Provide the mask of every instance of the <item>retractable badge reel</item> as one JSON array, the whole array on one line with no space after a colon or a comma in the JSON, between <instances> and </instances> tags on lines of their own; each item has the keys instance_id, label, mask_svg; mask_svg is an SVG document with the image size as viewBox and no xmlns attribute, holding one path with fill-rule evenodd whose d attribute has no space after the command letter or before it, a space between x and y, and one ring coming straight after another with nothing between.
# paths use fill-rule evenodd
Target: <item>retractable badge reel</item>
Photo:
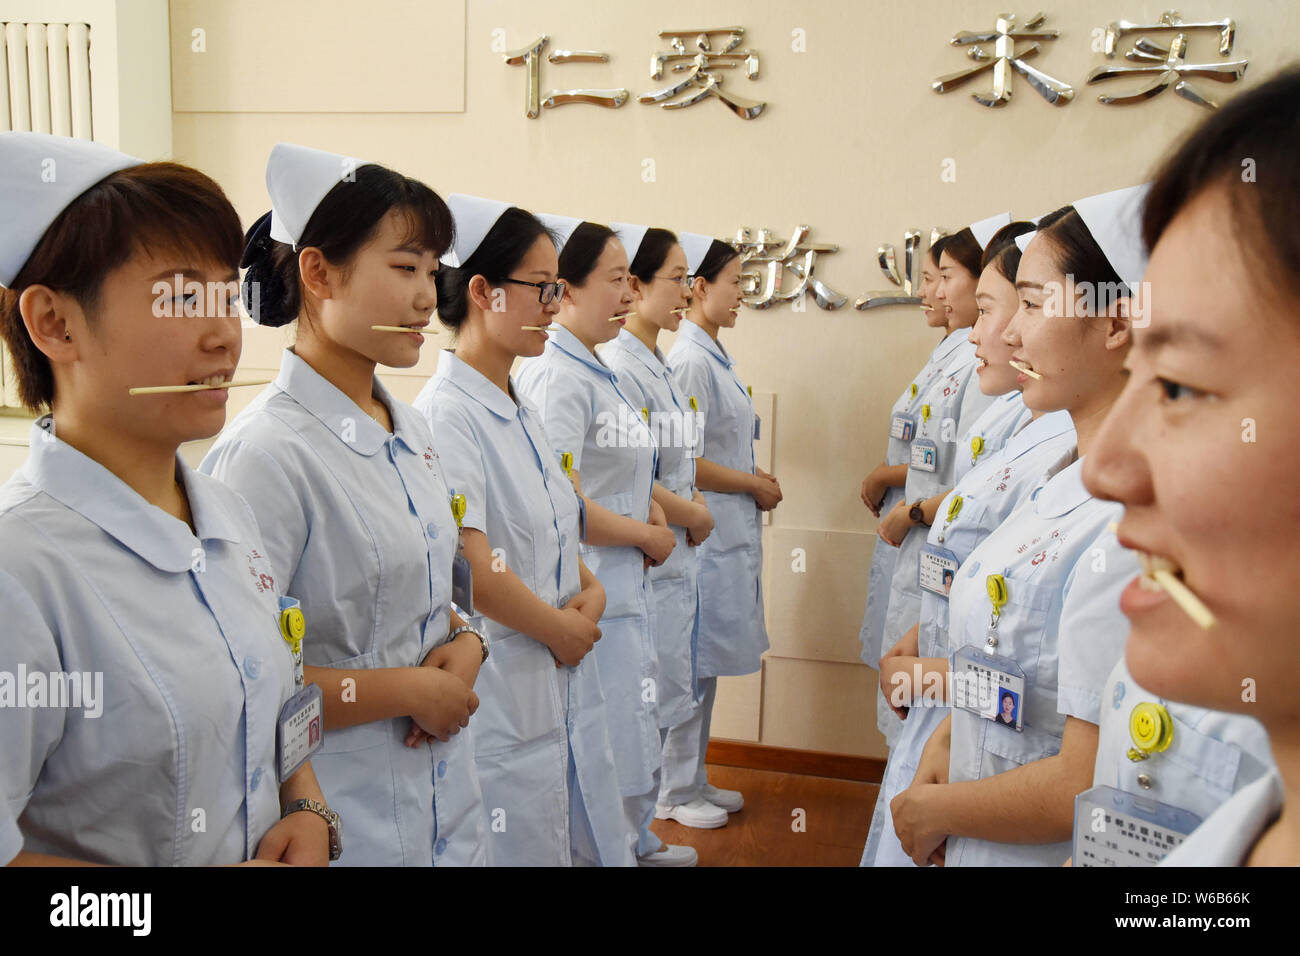
<instances>
[{"instance_id":1,"label":"retractable badge reel","mask_svg":"<svg viewBox=\"0 0 1300 956\"><path fill-rule=\"evenodd\" d=\"M572 473L574 460L572 452L561 452L560 459L561 467L565 475L572 483ZM586 541L585 517L585 500L581 494L576 494L579 512L580 539Z\"/></svg>"},{"instance_id":2,"label":"retractable badge reel","mask_svg":"<svg viewBox=\"0 0 1300 956\"><path fill-rule=\"evenodd\" d=\"M968 644L953 655L953 700L956 707L1019 732L1023 732L1025 676L1022 669L1011 658L997 654L999 643L998 629L1002 611L1009 598L1007 583L1002 574L990 574L985 581L992 611L984 649Z\"/></svg>"},{"instance_id":3,"label":"retractable badge reel","mask_svg":"<svg viewBox=\"0 0 1300 956\"><path fill-rule=\"evenodd\" d=\"M297 599L280 598L279 630L282 636L289 645L293 660L295 692L282 707L277 722L277 765L281 784L294 775L323 743L323 694L318 684L305 685L302 645L306 630L305 619Z\"/></svg>"},{"instance_id":4,"label":"retractable badge reel","mask_svg":"<svg viewBox=\"0 0 1300 956\"><path fill-rule=\"evenodd\" d=\"M938 469L938 447L934 441L926 437L927 427L932 414L930 405L926 402L921 409L921 416L922 420L921 433L922 437L915 439L911 445L910 467L922 472L933 473Z\"/></svg>"},{"instance_id":5,"label":"retractable badge reel","mask_svg":"<svg viewBox=\"0 0 1300 956\"><path fill-rule=\"evenodd\" d=\"M949 506L945 521L938 534L937 545L927 542L923 547L918 566L918 583L921 588L946 601L960 564L959 560L954 552L941 546L944 542L948 528L960 513L963 502L963 496L955 496Z\"/></svg>"},{"instance_id":6,"label":"retractable badge reel","mask_svg":"<svg viewBox=\"0 0 1300 956\"><path fill-rule=\"evenodd\" d=\"M473 593L472 570L470 563L463 553L463 544L458 533L456 553L453 558L452 575L452 601L467 615L473 615ZM459 532L462 526L462 522L467 512L467 500L464 494L452 492L451 499L451 509Z\"/></svg>"},{"instance_id":7,"label":"retractable badge reel","mask_svg":"<svg viewBox=\"0 0 1300 956\"><path fill-rule=\"evenodd\" d=\"M688 404L691 411L695 417L693 420L694 427L691 432L692 440L688 453L691 458L698 458L700 453L700 446L702 439L703 430L699 425L699 404L696 396L692 395L688 397Z\"/></svg>"}]
</instances>

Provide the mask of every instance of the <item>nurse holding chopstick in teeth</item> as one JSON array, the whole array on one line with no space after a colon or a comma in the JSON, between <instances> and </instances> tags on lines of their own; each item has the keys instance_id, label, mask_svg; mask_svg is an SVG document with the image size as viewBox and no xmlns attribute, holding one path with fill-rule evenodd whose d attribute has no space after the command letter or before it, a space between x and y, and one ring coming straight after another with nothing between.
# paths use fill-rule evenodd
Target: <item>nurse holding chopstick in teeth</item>
<instances>
[{"instance_id":1,"label":"nurse holding chopstick in teeth","mask_svg":"<svg viewBox=\"0 0 1300 956\"><path fill-rule=\"evenodd\" d=\"M949 602L951 712L926 743L914 783L890 804L900 847L919 865L933 860L948 865L1061 865L1070 854L1074 796L1091 784L1105 679L1121 653L1127 624L1118 608L1119 593L1136 567L1136 558L1120 546L1108 528L1120 509L1091 496L1082 484L1082 464L1101 423L1123 388L1135 295L1146 261L1137 224L1145 187L1134 187L1087 198L1043 218L1021 260L1015 281L1022 303L1003 335L1017 361L1041 374L1041 380L1017 373L1026 406L1037 411L1068 411L1077 435L1077 448L1064 455L1015 511L965 559L952 584ZM997 719L1009 695L1012 724Z\"/></svg>"},{"instance_id":2,"label":"nurse holding chopstick in teeth","mask_svg":"<svg viewBox=\"0 0 1300 956\"><path fill-rule=\"evenodd\" d=\"M187 467L177 454L182 443L212 437L224 423L228 381L238 363L242 341L237 295L241 234L238 216L218 185L196 169L173 163L146 163L92 142L35 133L0 133L0 330L14 362L20 400L32 411L50 411L32 429L27 462L0 490L0 673L30 675L19 693L30 695L32 676L80 682L80 696L15 707L11 696L0 713L0 864L221 865L250 861L324 865L342 851L340 820L327 806L309 759L320 737L320 698L300 678L283 625L299 620L247 502L224 485ZM171 286L176 275L205 291L196 296ZM132 395L131 388L155 386L170 391Z\"/></svg>"},{"instance_id":3,"label":"nurse holding chopstick in teeth","mask_svg":"<svg viewBox=\"0 0 1300 956\"><path fill-rule=\"evenodd\" d=\"M201 468L247 496L264 531L269 558L290 594L301 601L309 632L304 648L308 676L324 690L326 738L317 769L350 825L349 864L418 866L486 864L486 818L467 725L478 703L474 688L487 643L452 607L469 599L454 593L457 536L451 496L428 426L414 409L393 397L375 374L377 364L404 368L416 363L433 308L439 255L451 244L452 220L446 204L425 184L378 165L307 147L278 143L267 161L266 181L273 209L250 230L244 258L246 296L260 325L278 327L297 321L296 343L284 351L277 381L234 420L208 454ZM372 328L376 323L410 330L397 334Z\"/></svg>"}]
</instances>

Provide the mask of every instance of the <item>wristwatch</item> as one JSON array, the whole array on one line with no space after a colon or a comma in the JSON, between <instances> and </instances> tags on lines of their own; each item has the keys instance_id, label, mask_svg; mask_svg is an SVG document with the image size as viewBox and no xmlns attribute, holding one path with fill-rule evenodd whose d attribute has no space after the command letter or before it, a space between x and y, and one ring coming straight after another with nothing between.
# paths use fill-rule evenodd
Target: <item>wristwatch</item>
<instances>
[{"instance_id":1,"label":"wristwatch","mask_svg":"<svg viewBox=\"0 0 1300 956\"><path fill-rule=\"evenodd\" d=\"M914 525L925 525L922 502L918 501L909 508L909 517Z\"/></svg>"},{"instance_id":2,"label":"wristwatch","mask_svg":"<svg viewBox=\"0 0 1300 956\"><path fill-rule=\"evenodd\" d=\"M474 628L468 625L461 625L452 631L448 639L448 644L462 633L468 632L474 634L480 642L482 647L482 658L481 663L486 661L489 656L489 647L488 643L481 633Z\"/></svg>"},{"instance_id":3,"label":"wristwatch","mask_svg":"<svg viewBox=\"0 0 1300 956\"><path fill-rule=\"evenodd\" d=\"M304 798L293 801L282 811L282 819L295 812L306 811L315 813L323 818L327 823L329 834L329 858L331 862L336 861L341 857L342 849L342 830L341 819L337 813L319 802L311 799Z\"/></svg>"}]
</instances>

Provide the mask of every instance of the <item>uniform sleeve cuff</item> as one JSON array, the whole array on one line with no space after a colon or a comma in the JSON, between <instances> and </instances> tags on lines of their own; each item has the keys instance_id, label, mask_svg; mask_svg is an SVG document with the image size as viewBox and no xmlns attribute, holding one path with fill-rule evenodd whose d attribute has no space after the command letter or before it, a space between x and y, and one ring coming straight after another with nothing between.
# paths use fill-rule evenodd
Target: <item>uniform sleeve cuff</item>
<instances>
[{"instance_id":1,"label":"uniform sleeve cuff","mask_svg":"<svg viewBox=\"0 0 1300 956\"><path fill-rule=\"evenodd\" d=\"M16 822L7 817L0 819L0 865L6 865L14 859L23 848L23 836Z\"/></svg>"},{"instance_id":2,"label":"uniform sleeve cuff","mask_svg":"<svg viewBox=\"0 0 1300 956\"><path fill-rule=\"evenodd\" d=\"M1066 687L1059 687L1058 692L1058 712L1066 716L1072 716L1090 723L1100 725L1101 698L1099 694L1090 689Z\"/></svg>"}]
</instances>

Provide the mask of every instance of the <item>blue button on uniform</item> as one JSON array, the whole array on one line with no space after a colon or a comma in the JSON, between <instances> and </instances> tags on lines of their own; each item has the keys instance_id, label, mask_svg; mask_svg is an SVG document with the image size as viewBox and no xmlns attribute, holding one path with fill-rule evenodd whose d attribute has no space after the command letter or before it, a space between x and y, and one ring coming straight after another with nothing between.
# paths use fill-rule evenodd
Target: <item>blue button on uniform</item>
<instances>
[{"instance_id":1,"label":"blue button on uniform","mask_svg":"<svg viewBox=\"0 0 1300 956\"><path fill-rule=\"evenodd\" d=\"M567 534L562 534L560 538L560 544L562 548L567 546Z\"/></svg>"},{"instance_id":2,"label":"blue button on uniform","mask_svg":"<svg viewBox=\"0 0 1300 956\"><path fill-rule=\"evenodd\" d=\"M250 656L246 656L243 662L243 667L245 675L251 679L256 679L260 676L261 662L257 658Z\"/></svg>"},{"instance_id":3,"label":"blue button on uniform","mask_svg":"<svg viewBox=\"0 0 1300 956\"><path fill-rule=\"evenodd\" d=\"M430 539L435 540L438 538L439 532L435 523L429 522L426 527L427 532Z\"/></svg>"},{"instance_id":4,"label":"blue button on uniform","mask_svg":"<svg viewBox=\"0 0 1300 956\"><path fill-rule=\"evenodd\" d=\"M437 776L440 778L444 777L447 769L447 764L445 760L440 760L437 766Z\"/></svg>"},{"instance_id":5,"label":"blue button on uniform","mask_svg":"<svg viewBox=\"0 0 1300 956\"><path fill-rule=\"evenodd\" d=\"M1112 703L1113 709L1119 709L1126 692L1126 687L1124 681L1118 681L1114 687Z\"/></svg>"},{"instance_id":6,"label":"blue button on uniform","mask_svg":"<svg viewBox=\"0 0 1300 956\"><path fill-rule=\"evenodd\" d=\"M250 784L250 789L255 791L259 787L263 774L263 769L259 767L254 770L254 771L251 777Z\"/></svg>"},{"instance_id":7,"label":"blue button on uniform","mask_svg":"<svg viewBox=\"0 0 1300 956\"><path fill-rule=\"evenodd\" d=\"M436 841L435 848L435 855L441 855L446 851L447 842L445 838L440 838Z\"/></svg>"}]
</instances>

